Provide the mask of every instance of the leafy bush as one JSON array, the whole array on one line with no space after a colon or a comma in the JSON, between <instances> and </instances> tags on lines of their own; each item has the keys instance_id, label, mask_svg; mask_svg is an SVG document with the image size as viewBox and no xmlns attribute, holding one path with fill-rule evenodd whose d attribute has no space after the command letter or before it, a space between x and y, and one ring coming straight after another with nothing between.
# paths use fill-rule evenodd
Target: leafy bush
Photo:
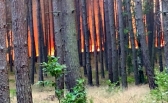
<instances>
[{"instance_id":1,"label":"leafy bush","mask_svg":"<svg viewBox=\"0 0 168 103\"><path fill-rule=\"evenodd\" d=\"M163 102L168 102L168 97L167 99L168 95L168 72L167 74L164 70L163 72L156 72L156 76L155 79L156 79L155 83L156 83L158 87L156 89L152 90L151 91L151 95L153 99L154 100L158 102L160 101Z\"/></svg>"},{"instance_id":2,"label":"leafy bush","mask_svg":"<svg viewBox=\"0 0 168 103\"><path fill-rule=\"evenodd\" d=\"M129 76L127 77L127 81L130 85L131 84L135 83L135 80L133 76Z\"/></svg>"},{"instance_id":3,"label":"leafy bush","mask_svg":"<svg viewBox=\"0 0 168 103\"><path fill-rule=\"evenodd\" d=\"M79 79L78 81L77 79L77 84L76 85L73 89L72 92L68 92L65 97L66 98L63 98L61 102L64 103L86 103L86 94L84 84L84 79Z\"/></svg>"},{"instance_id":4,"label":"leafy bush","mask_svg":"<svg viewBox=\"0 0 168 103\"><path fill-rule=\"evenodd\" d=\"M110 83L112 82L109 80L105 83L109 86L108 87L106 91L110 93L117 93L119 91L120 87L116 85L118 84L118 82L114 83Z\"/></svg>"},{"instance_id":5,"label":"leafy bush","mask_svg":"<svg viewBox=\"0 0 168 103\"><path fill-rule=\"evenodd\" d=\"M36 84L43 84L48 86L49 85L50 85L56 88L55 93L59 101L59 103L86 103L86 94L84 84L84 79L79 79L78 81L77 79L77 83L76 85L72 90L72 92L68 92L65 96L65 97L62 96L64 89L60 89L56 86L55 82L51 81L40 81ZM47 73L56 79L60 78L64 73L66 66L64 65L59 64L58 62L58 58L57 58L53 56L49 57L48 56L48 61L47 63L45 62L42 63L43 69L45 73Z\"/></svg>"}]
</instances>

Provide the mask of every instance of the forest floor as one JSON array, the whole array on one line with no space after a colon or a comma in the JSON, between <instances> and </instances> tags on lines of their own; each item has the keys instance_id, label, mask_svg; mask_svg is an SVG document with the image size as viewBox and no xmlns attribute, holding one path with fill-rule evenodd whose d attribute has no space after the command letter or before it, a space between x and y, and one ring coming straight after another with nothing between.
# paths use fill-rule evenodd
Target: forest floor
<instances>
[{"instance_id":1,"label":"forest floor","mask_svg":"<svg viewBox=\"0 0 168 103\"><path fill-rule=\"evenodd\" d=\"M88 101L92 100L93 102L94 103L146 103L148 102L144 102L146 98L149 94L149 90L150 92L148 85L143 85L139 86L129 85L128 89L126 90L122 90L120 89L116 92L108 92L108 87L106 86L101 86L97 87L95 86L89 87L91 86L86 86L86 90L87 96ZM54 98L54 89L51 87L40 87L37 85L33 85L32 88L33 99L34 103L58 103L58 102L57 98ZM10 75L10 80L9 78L10 83L10 87L11 103L17 103L16 100L16 91L14 75Z\"/></svg>"}]
</instances>

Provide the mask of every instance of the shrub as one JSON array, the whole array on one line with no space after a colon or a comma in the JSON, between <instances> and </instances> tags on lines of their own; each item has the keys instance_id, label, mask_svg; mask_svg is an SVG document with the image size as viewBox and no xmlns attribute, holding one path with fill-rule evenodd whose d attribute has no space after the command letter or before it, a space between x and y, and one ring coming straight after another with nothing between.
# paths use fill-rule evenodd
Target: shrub
<instances>
[{"instance_id":1,"label":"shrub","mask_svg":"<svg viewBox=\"0 0 168 103\"><path fill-rule=\"evenodd\" d=\"M168 97L167 99L168 95L168 73L165 72L167 71L159 72L157 70L156 75L155 80L156 78L155 83L157 84L157 88L153 90L151 90L151 95L153 99L154 100L158 102L160 101L163 102L168 102Z\"/></svg>"},{"instance_id":2,"label":"shrub","mask_svg":"<svg viewBox=\"0 0 168 103\"><path fill-rule=\"evenodd\" d=\"M84 79L78 79L77 82L76 86L72 89L72 91L67 93L64 98L62 95L64 90L62 89L57 88L56 84L54 83L56 82L50 81L39 81L38 84L50 85L56 88L55 93L59 101L59 103L86 103L86 94L84 84ZM59 64L58 62L58 58L57 58L53 56L49 57L48 58L48 62L43 62L41 66L43 66L43 68L44 72L50 75L56 79L60 78L64 73L66 66L64 65Z\"/></svg>"}]
</instances>

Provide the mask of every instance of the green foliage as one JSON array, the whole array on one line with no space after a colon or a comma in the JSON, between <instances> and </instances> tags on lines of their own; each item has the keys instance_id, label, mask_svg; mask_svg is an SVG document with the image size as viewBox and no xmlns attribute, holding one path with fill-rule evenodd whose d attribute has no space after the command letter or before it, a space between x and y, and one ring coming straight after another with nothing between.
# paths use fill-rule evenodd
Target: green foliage
<instances>
[{"instance_id":1,"label":"green foliage","mask_svg":"<svg viewBox=\"0 0 168 103\"><path fill-rule=\"evenodd\" d=\"M64 65L60 65L62 64L58 63L58 59L60 59L53 56L49 56L48 58L48 62L47 63L45 62L42 63L43 69L43 71L49 74L54 77L58 78L62 76L64 72L64 68L66 68L66 66Z\"/></svg>"},{"instance_id":2,"label":"green foliage","mask_svg":"<svg viewBox=\"0 0 168 103\"><path fill-rule=\"evenodd\" d=\"M167 99L168 95L168 75L165 71L163 72L156 72L156 78L155 76L156 81L155 82L158 86L156 89L152 90L151 91L151 95L153 99L154 100L158 102L160 101L163 102L168 102L168 97Z\"/></svg>"},{"instance_id":3,"label":"green foliage","mask_svg":"<svg viewBox=\"0 0 168 103\"><path fill-rule=\"evenodd\" d=\"M16 89L10 89L10 93L11 97L17 96L16 95Z\"/></svg>"},{"instance_id":4,"label":"green foliage","mask_svg":"<svg viewBox=\"0 0 168 103\"><path fill-rule=\"evenodd\" d=\"M126 64L127 63L128 70L128 74L130 74L133 70L132 58L130 54L127 56Z\"/></svg>"},{"instance_id":5,"label":"green foliage","mask_svg":"<svg viewBox=\"0 0 168 103\"><path fill-rule=\"evenodd\" d=\"M72 90L72 92L68 92L65 97L65 98L62 99L61 103L86 103L86 94L84 84L84 79L79 79L78 81L77 79L77 84L76 85Z\"/></svg>"},{"instance_id":6,"label":"green foliage","mask_svg":"<svg viewBox=\"0 0 168 103\"><path fill-rule=\"evenodd\" d=\"M106 83L108 86L107 90L106 91L113 94L113 93L117 93L119 91L120 87L116 85L118 84L118 82L114 83L110 83L112 82L109 80L107 80Z\"/></svg>"},{"instance_id":7,"label":"green foliage","mask_svg":"<svg viewBox=\"0 0 168 103\"><path fill-rule=\"evenodd\" d=\"M124 34L128 34L129 33L129 29L128 28L124 28Z\"/></svg>"},{"instance_id":8,"label":"green foliage","mask_svg":"<svg viewBox=\"0 0 168 103\"><path fill-rule=\"evenodd\" d=\"M51 81L39 81L37 84L41 85L42 84L46 86L50 86L55 87L55 93L60 103L86 103L86 94L84 84L84 79L80 79L76 81L78 82L77 83L76 85L72 90L72 92L68 92L65 96L64 98L62 95L64 91L64 89L60 89L57 87L55 82ZM44 72L50 75L56 79L60 78L64 73L66 66L64 65L59 64L58 62L58 58L57 58L53 56L49 56L48 58L48 62L44 62L40 65L44 67L43 68Z\"/></svg>"},{"instance_id":9,"label":"green foliage","mask_svg":"<svg viewBox=\"0 0 168 103\"><path fill-rule=\"evenodd\" d=\"M11 103L13 101L15 96L16 96L16 89L10 89L10 97Z\"/></svg>"},{"instance_id":10,"label":"green foliage","mask_svg":"<svg viewBox=\"0 0 168 103\"><path fill-rule=\"evenodd\" d=\"M130 84L135 83L135 80L133 76L128 76L127 78L127 82Z\"/></svg>"},{"instance_id":11,"label":"green foliage","mask_svg":"<svg viewBox=\"0 0 168 103\"><path fill-rule=\"evenodd\" d=\"M144 1L143 4L143 13L145 14L149 13L152 9L154 4L150 4L149 1Z\"/></svg>"}]
</instances>

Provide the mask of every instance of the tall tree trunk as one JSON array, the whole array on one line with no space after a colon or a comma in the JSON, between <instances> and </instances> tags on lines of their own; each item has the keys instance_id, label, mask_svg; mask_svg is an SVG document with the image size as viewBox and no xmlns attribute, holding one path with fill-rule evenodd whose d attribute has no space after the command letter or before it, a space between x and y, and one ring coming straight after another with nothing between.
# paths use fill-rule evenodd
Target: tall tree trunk
<instances>
[{"instance_id":1,"label":"tall tree trunk","mask_svg":"<svg viewBox=\"0 0 168 103\"><path fill-rule=\"evenodd\" d=\"M163 70L163 66L162 57L162 53L161 40L161 35L162 33L160 31L159 26L158 28L159 30L157 31L159 31L158 34L157 41L158 39L158 48L159 62L159 69L161 73Z\"/></svg>"},{"instance_id":2,"label":"tall tree trunk","mask_svg":"<svg viewBox=\"0 0 168 103\"><path fill-rule=\"evenodd\" d=\"M103 56L103 50L102 49L103 47L102 42L104 45L103 40L103 27L102 23L103 25L102 20L102 15L100 9L100 0L97 0L97 4L98 14L98 20L99 34L99 38L100 52L100 63L101 77L104 78L105 78L104 69Z\"/></svg>"},{"instance_id":3,"label":"tall tree trunk","mask_svg":"<svg viewBox=\"0 0 168 103\"><path fill-rule=\"evenodd\" d=\"M117 60L116 55L117 57L116 41L115 25L114 20L114 0L108 0L108 4L109 18L110 31L112 48L112 66L113 78L113 82L115 82L119 81L118 72L117 64Z\"/></svg>"},{"instance_id":4,"label":"tall tree trunk","mask_svg":"<svg viewBox=\"0 0 168 103\"><path fill-rule=\"evenodd\" d=\"M57 57L59 57L58 62L61 64L65 63L64 62L64 54L63 49L64 51L63 47L63 43L62 36L63 35L62 30L63 30L62 25L62 21L61 17L62 19L62 15L61 8L62 10L61 1L59 0L53 0L53 4L54 20L54 31L55 29L54 36L56 41L55 43L55 47L57 48L55 48L57 51ZM61 77L57 80L56 81L57 88L62 89L64 89L64 76Z\"/></svg>"},{"instance_id":5,"label":"tall tree trunk","mask_svg":"<svg viewBox=\"0 0 168 103\"><path fill-rule=\"evenodd\" d=\"M29 74L28 61L28 50L27 29L28 24L27 21L28 8L27 5L28 2L24 0L11 0L12 14L12 25L13 35L14 53L14 63L15 69L16 87L17 99L17 103L33 103L32 98L31 86Z\"/></svg>"},{"instance_id":6,"label":"tall tree trunk","mask_svg":"<svg viewBox=\"0 0 168 103\"><path fill-rule=\"evenodd\" d=\"M28 16L29 14L28 19L28 23L30 31L31 43L31 67L30 72L31 70L30 74L31 72L30 76L32 85L33 83L34 85L34 79L35 65L35 55L36 57L35 50L35 46L34 31L33 22L33 18L32 14L33 16L32 11L32 0L28 0Z\"/></svg>"},{"instance_id":7,"label":"tall tree trunk","mask_svg":"<svg viewBox=\"0 0 168 103\"><path fill-rule=\"evenodd\" d=\"M162 0L162 6L163 14L162 12L163 20L163 24L164 38L165 43L164 47L164 51L165 63L165 67L168 72L168 29L167 31L168 27L168 1L166 0Z\"/></svg>"},{"instance_id":8,"label":"tall tree trunk","mask_svg":"<svg viewBox=\"0 0 168 103\"><path fill-rule=\"evenodd\" d=\"M154 29L153 31L154 25L154 15L153 11L154 7L153 8L154 4L153 0L147 0L147 4L146 2L147 8L145 8L147 13L146 14L146 22L147 26L148 40L148 45L149 51L150 55L149 53L151 64L152 64L152 68L154 68L154 60L153 56L154 50L154 38L153 40L154 33Z\"/></svg>"},{"instance_id":9,"label":"tall tree trunk","mask_svg":"<svg viewBox=\"0 0 168 103\"><path fill-rule=\"evenodd\" d=\"M63 37L65 48L64 52L65 60L64 60L67 67L66 69L65 76L65 82L66 86L70 91L76 84L76 80L80 78L79 70L80 68L78 54L77 41L76 37L77 35L75 21L76 12L75 9L75 4L74 0L61 0L62 4L62 10L63 16L62 14L63 32Z\"/></svg>"},{"instance_id":10,"label":"tall tree trunk","mask_svg":"<svg viewBox=\"0 0 168 103\"><path fill-rule=\"evenodd\" d=\"M89 85L93 85L92 78L92 73L90 59L89 43L89 33L87 19L87 13L86 4L86 0L81 0L82 10L82 20L83 26L84 30L83 28L84 34L85 45L86 53L86 59L85 63L86 61L86 66L88 79L88 83Z\"/></svg>"},{"instance_id":11,"label":"tall tree trunk","mask_svg":"<svg viewBox=\"0 0 168 103\"><path fill-rule=\"evenodd\" d=\"M44 44L45 51L44 49L45 57L44 56L45 60L46 62L48 58L47 57L49 49L49 35L48 37L49 33L48 24L49 20L48 17L49 19L48 14L49 14L48 5L48 0L43 0L44 5L43 3L44 12L43 15L44 13L44 23L43 21L44 34L45 40L44 38L45 46Z\"/></svg>"},{"instance_id":12,"label":"tall tree trunk","mask_svg":"<svg viewBox=\"0 0 168 103\"><path fill-rule=\"evenodd\" d=\"M75 2L76 14L76 19L77 29L77 33L78 37L77 35L78 40L77 38L78 43L78 47L79 59L80 66L82 66L82 55L81 48L82 50L81 46L82 48L81 43L81 33L80 20L80 11L81 13L80 8L80 0L76 0Z\"/></svg>"},{"instance_id":13,"label":"tall tree trunk","mask_svg":"<svg viewBox=\"0 0 168 103\"><path fill-rule=\"evenodd\" d=\"M130 10L131 4L130 6L131 0L127 0L126 3L127 7L128 19L129 30L131 43L132 55L132 61L134 73L135 83L135 85L138 85L139 83L138 69L137 64L137 58L135 44L135 37L133 31L132 19L131 8Z\"/></svg>"},{"instance_id":14,"label":"tall tree trunk","mask_svg":"<svg viewBox=\"0 0 168 103\"><path fill-rule=\"evenodd\" d=\"M137 24L137 28L138 34L140 37L140 42L143 55L143 60L144 62L145 60L144 65L146 69L148 80L150 89L154 89L156 86L154 82L154 74L152 66L150 61L149 52L148 48L146 44L146 38L144 26L143 21L142 7L142 3L141 0L134 0L135 2L135 16Z\"/></svg>"},{"instance_id":15,"label":"tall tree trunk","mask_svg":"<svg viewBox=\"0 0 168 103\"><path fill-rule=\"evenodd\" d=\"M38 29L37 27L38 31L38 43L39 57L39 63L45 62L44 61L44 37L42 27L42 22L41 13L41 9L40 0L36 0L37 6L37 23ZM43 75L43 73L42 66L39 66L39 81L43 81L44 80Z\"/></svg>"},{"instance_id":16,"label":"tall tree trunk","mask_svg":"<svg viewBox=\"0 0 168 103\"><path fill-rule=\"evenodd\" d=\"M118 2L118 9L119 23L119 36L120 34L119 38L120 36L120 41L121 55L120 59L121 63L121 75L122 87L127 88L128 84L127 85L127 80L126 65L126 47L125 49L126 45L125 44L124 31L123 18L122 13L123 15L122 8L122 0L118 0L117 4Z\"/></svg>"},{"instance_id":17,"label":"tall tree trunk","mask_svg":"<svg viewBox=\"0 0 168 103\"><path fill-rule=\"evenodd\" d=\"M157 19L158 19L162 20L160 18L161 16L157 14L160 12L160 3L159 2L161 1L156 1L155 6L156 10L155 8L156 11L155 11L157 15L155 15L155 27L154 25L157 37L157 44L158 48L157 46L158 51L159 61L159 69L161 73L164 69L163 68L163 62L162 59L163 61L162 57L163 59L162 54L161 40L162 31L161 24L162 23L157 23L162 21L157 21Z\"/></svg>"},{"instance_id":18,"label":"tall tree trunk","mask_svg":"<svg viewBox=\"0 0 168 103\"><path fill-rule=\"evenodd\" d=\"M95 14L94 10L95 12L94 7L95 7L94 4L94 0L91 0L91 5L90 5L92 8L91 7L92 13L91 17L92 15L92 30L91 30L93 35L94 43L94 60L96 72L96 85L99 86L99 74L98 65L97 52L97 44L96 31L95 18Z\"/></svg>"},{"instance_id":19,"label":"tall tree trunk","mask_svg":"<svg viewBox=\"0 0 168 103\"><path fill-rule=\"evenodd\" d=\"M106 40L107 54L107 58L108 62L107 60L108 64L107 62L108 65L109 79L112 83L113 82L113 78L112 65L112 57L111 54L112 56L112 52L111 49L112 51L111 40L111 36L110 25L109 20L110 22L109 17L110 19L109 14L110 16L109 12L109 8L110 10L109 5L109 0L105 0L104 2L104 6L105 18L105 22L106 36Z\"/></svg>"},{"instance_id":20,"label":"tall tree trunk","mask_svg":"<svg viewBox=\"0 0 168 103\"><path fill-rule=\"evenodd\" d=\"M1 35L0 40L0 82L1 80L0 85L0 103L10 103L9 90L8 72L7 65L7 59L6 54L7 54L6 50L7 52L6 41L6 35L7 31L6 26L7 23L6 22L7 18L6 20L6 11L5 2L7 1L1 0L0 1L0 13L1 11L0 16L0 37Z\"/></svg>"}]
</instances>

